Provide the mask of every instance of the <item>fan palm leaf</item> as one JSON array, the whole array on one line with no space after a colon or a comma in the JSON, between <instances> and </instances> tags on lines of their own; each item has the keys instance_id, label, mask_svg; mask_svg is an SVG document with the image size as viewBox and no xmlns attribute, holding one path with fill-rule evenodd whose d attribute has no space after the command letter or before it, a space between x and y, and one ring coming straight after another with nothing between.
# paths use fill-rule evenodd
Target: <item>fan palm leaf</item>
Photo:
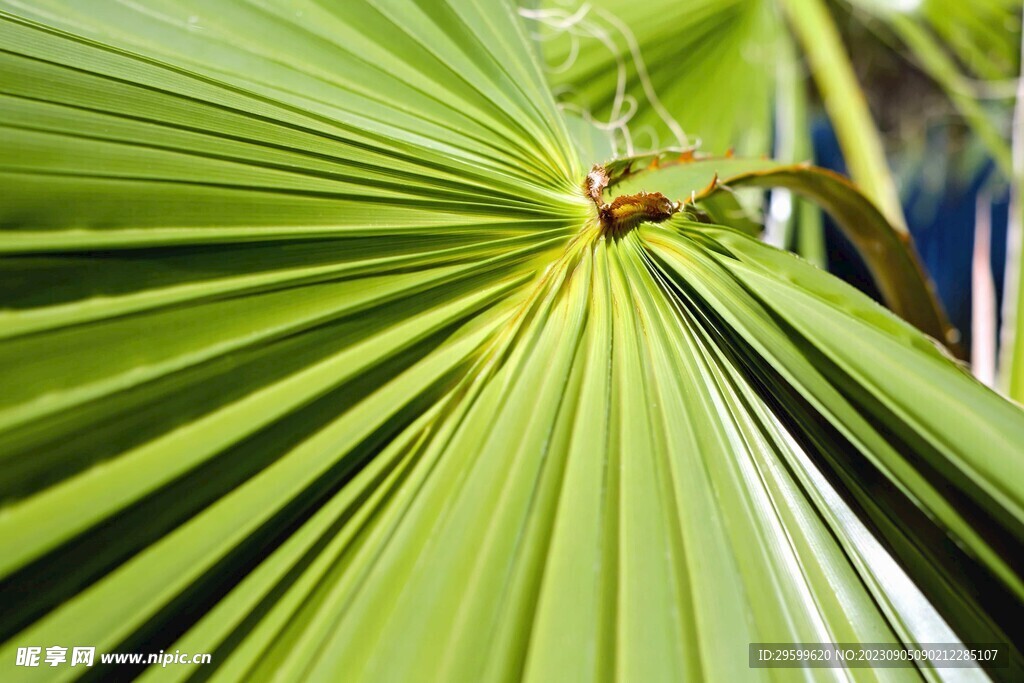
<instances>
[{"instance_id":1,"label":"fan palm leaf","mask_svg":"<svg viewBox=\"0 0 1024 683\"><path fill-rule=\"evenodd\" d=\"M1024 412L976 382L926 335L820 270L731 228L708 225L694 207L610 225L584 190L587 171L512 5L488 0L315 2L313 1L1 2L0 239L4 300L0 345L5 390L0 398L2 661L7 681L39 673L11 666L19 646L90 645L102 652L212 652L212 664L146 669L150 679L295 680L727 680L773 678L776 670L748 668L748 642L1021 642L1019 628ZM942 678L943 670L865 670L864 678ZM127 671L57 667L51 681ZM651 170L646 190L673 193L669 178ZM1014 651L1000 677L1020 672L1020 652Z\"/></svg>"}]
</instances>

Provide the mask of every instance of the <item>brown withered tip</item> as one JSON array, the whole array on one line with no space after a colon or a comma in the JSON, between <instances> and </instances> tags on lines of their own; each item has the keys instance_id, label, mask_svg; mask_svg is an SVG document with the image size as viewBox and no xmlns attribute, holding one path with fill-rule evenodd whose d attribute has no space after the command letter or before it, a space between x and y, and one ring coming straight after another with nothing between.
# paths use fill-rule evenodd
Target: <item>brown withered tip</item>
<instances>
[{"instance_id":1,"label":"brown withered tip","mask_svg":"<svg viewBox=\"0 0 1024 683\"><path fill-rule=\"evenodd\" d=\"M587 175L585 183L585 189L587 194L599 208L603 203L603 193L609 183L609 177L605 168L599 164L595 164Z\"/></svg>"},{"instance_id":2,"label":"brown withered tip","mask_svg":"<svg viewBox=\"0 0 1024 683\"><path fill-rule=\"evenodd\" d=\"M597 208L602 230L607 235L620 236L642 222L662 222L679 211L681 207L678 202L673 202L660 192L648 192L642 191L636 194L619 196L609 203L603 202L603 193L610 183L607 171L603 166L595 164L588 174L584 183L584 189Z\"/></svg>"},{"instance_id":3,"label":"brown withered tip","mask_svg":"<svg viewBox=\"0 0 1024 683\"><path fill-rule=\"evenodd\" d=\"M680 204L672 201L660 192L642 192L632 195L621 195L610 203L599 206L599 215L604 233L615 236L621 235L643 222L657 223L666 220L680 210Z\"/></svg>"}]
</instances>

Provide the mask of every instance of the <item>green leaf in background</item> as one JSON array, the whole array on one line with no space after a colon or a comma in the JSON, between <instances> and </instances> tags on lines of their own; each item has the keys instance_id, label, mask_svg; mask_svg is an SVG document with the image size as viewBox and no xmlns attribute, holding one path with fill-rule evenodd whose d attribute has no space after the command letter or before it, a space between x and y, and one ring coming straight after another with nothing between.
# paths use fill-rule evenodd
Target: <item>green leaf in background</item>
<instances>
[{"instance_id":1,"label":"green leaf in background","mask_svg":"<svg viewBox=\"0 0 1024 683\"><path fill-rule=\"evenodd\" d=\"M588 197L583 186L600 141L557 108L516 7L498 0L298 0L0 1L0 279L2 283L0 433L0 666L4 681L140 675L149 680L311 681L686 680L835 679L986 680L981 669L748 669L749 642L1007 642L1012 666L988 674L1009 681L1021 675L1024 412L976 382L924 334L826 273L733 229L700 222L657 170L641 190L664 193L671 211L649 212L629 194L619 205L651 220L624 231L602 222L605 196ZM99 652L211 652L205 666L32 669L13 665L19 646L95 646Z\"/></svg>"},{"instance_id":2,"label":"green leaf in background","mask_svg":"<svg viewBox=\"0 0 1024 683\"><path fill-rule=\"evenodd\" d=\"M1001 114L1009 113L1005 105L1013 99L1012 87L1008 88L1018 71L1020 32L1020 3L1013 0L980 0L968 6L946 0L908 0L902 3L883 3L876 0L850 0L851 4L880 39L890 44L896 52L905 51L909 60L937 83L945 92L1006 179L1013 178L1012 164ZM986 106L985 99L994 102L996 106Z\"/></svg>"},{"instance_id":3,"label":"green leaf in background","mask_svg":"<svg viewBox=\"0 0 1024 683\"><path fill-rule=\"evenodd\" d=\"M807 69L837 137L852 178L897 230L907 231L896 185L886 161L886 143L877 130L849 54L858 46L844 46L838 22L868 26L881 50L906 55L908 68L920 69L942 89L1007 178L1011 171L1004 124L1017 73L1020 27L1018 0L982 0L966 3L949 0L853 0L832 4L819 0L650 0L641 4L624 0L594 0L584 3L545 0L523 11L543 48L549 77L564 107L577 110L608 128L620 155L700 142L707 153L735 149L740 156L774 155L779 161L796 163L810 160L808 117L804 113L804 81L796 75ZM824 261L817 219L799 206L795 214L806 227L796 237L800 252L821 265ZM861 54L861 66L873 59Z\"/></svg>"},{"instance_id":4,"label":"green leaf in background","mask_svg":"<svg viewBox=\"0 0 1024 683\"><path fill-rule=\"evenodd\" d=\"M706 152L734 148L738 154L752 156L770 152L775 40L781 20L771 3L760 0L705 0L636 2L617 0L570 4L549 0L522 12L542 47L549 78L563 103L610 127L618 153L625 154L699 142Z\"/></svg>"}]
</instances>

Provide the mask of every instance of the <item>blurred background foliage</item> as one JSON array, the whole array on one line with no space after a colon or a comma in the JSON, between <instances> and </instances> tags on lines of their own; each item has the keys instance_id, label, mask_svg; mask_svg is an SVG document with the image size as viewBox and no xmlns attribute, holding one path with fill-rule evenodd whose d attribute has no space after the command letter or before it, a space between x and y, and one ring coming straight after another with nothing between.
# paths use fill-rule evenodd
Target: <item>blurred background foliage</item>
<instances>
[{"instance_id":1,"label":"blurred background foliage","mask_svg":"<svg viewBox=\"0 0 1024 683\"><path fill-rule=\"evenodd\" d=\"M1016 0L838 0L648 0L543 0L523 9L542 51L550 79L565 112L591 125L590 135L604 136L606 154L623 155L664 147L695 148L709 154L766 155L784 161L807 161L851 175L896 225L908 227L952 321L971 354L975 374L986 383L996 384L998 344L1003 339L1002 389L1009 389L1013 320L1004 325L1004 309L1012 308L1020 257L1013 253L1007 274L1008 210L1012 171L1010 138L1020 62L1020 2ZM878 299L878 293L859 255L829 220L812 207L782 190L752 198L752 210L763 212L767 241L791 248Z\"/></svg>"}]
</instances>

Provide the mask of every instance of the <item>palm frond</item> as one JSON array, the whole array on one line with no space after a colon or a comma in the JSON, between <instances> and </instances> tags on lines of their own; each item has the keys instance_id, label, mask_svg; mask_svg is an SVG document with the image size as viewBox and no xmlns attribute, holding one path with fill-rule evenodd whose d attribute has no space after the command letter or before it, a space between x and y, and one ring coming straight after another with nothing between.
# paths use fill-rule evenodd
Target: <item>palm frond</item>
<instances>
[{"instance_id":1,"label":"palm frond","mask_svg":"<svg viewBox=\"0 0 1024 683\"><path fill-rule=\"evenodd\" d=\"M431 2L93 1L1 4L0 241L4 299L0 352L6 390L0 398L2 661L6 681L34 673L9 666L19 646L87 643L104 652L210 652L212 665L146 669L149 679L300 680L729 680L769 678L772 670L748 668L749 642L1006 642L1012 644L1008 680L1021 672L1019 611L1024 599L1018 556L1024 532L1023 412L976 382L915 328L826 274L731 228L693 222L689 208L621 233L610 231L583 187L587 166L575 120L560 114L514 7L489 0ZM68 666L53 671L55 681L83 673Z\"/></svg>"}]
</instances>

